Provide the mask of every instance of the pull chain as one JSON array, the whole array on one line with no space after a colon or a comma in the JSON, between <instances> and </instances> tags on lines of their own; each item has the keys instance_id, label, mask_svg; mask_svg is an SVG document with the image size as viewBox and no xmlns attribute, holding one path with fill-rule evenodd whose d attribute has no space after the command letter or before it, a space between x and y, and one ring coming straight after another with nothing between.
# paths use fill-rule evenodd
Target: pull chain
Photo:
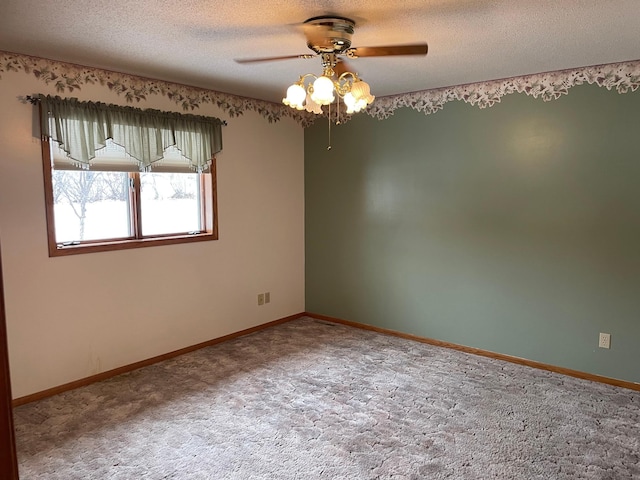
<instances>
[{"instance_id":1,"label":"pull chain","mask_svg":"<svg viewBox=\"0 0 640 480\"><path fill-rule=\"evenodd\" d=\"M329 151L332 149L331 142L331 104L329 104L328 107L328 144L327 151Z\"/></svg>"}]
</instances>

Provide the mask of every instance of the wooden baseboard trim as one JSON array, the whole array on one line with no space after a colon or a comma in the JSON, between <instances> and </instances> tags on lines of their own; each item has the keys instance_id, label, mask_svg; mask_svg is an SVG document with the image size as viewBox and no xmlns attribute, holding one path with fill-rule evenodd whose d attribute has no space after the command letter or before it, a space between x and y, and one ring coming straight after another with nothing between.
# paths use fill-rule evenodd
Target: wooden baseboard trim
<instances>
[{"instance_id":1,"label":"wooden baseboard trim","mask_svg":"<svg viewBox=\"0 0 640 480\"><path fill-rule=\"evenodd\" d=\"M110 370L32 394L14 399L12 402L13 408L22 405L94 383L108 379L115 376L135 370L210 346L214 345L262 330L298 319L304 316L304 313L299 313L246 329L184 348L127 365Z\"/></svg>"},{"instance_id":2,"label":"wooden baseboard trim","mask_svg":"<svg viewBox=\"0 0 640 480\"><path fill-rule=\"evenodd\" d=\"M612 385L637 391L640 391L640 383L636 383L588 373L513 356L489 351L457 344L401 332L333 317L310 312L306 312L305 316L311 317L317 319L349 326L356 328L367 330L411 340L436 346L443 347L490 358L501 360L517 364L596 382Z\"/></svg>"}]
</instances>

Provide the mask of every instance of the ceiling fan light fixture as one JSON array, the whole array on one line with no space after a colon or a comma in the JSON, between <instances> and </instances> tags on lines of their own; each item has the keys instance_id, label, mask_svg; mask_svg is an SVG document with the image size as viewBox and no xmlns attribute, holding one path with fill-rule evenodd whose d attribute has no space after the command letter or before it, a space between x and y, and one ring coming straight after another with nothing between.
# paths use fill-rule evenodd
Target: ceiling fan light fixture
<instances>
[{"instance_id":1,"label":"ceiling fan light fixture","mask_svg":"<svg viewBox=\"0 0 640 480\"><path fill-rule=\"evenodd\" d=\"M332 78L333 71L330 67L323 75L306 74L300 77L300 80L289 87L285 98L283 98L283 103L295 109L317 114L322 114L322 106L329 105L334 102L336 93L344 101L346 108L346 113L350 114L359 112L363 110L374 101L375 96L371 95L369 84L360 79L356 74L348 71L343 73L336 79ZM309 83L304 84L309 78Z\"/></svg>"},{"instance_id":2,"label":"ceiling fan light fixture","mask_svg":"<svg viewBox=\"0 0 640 480\"><path fill-rule=\"evenodd\" d=\"M322 61L323 72L321 76L310 73L300 76L298 81L288 89L283 103L295 109L319 114L323 113L322 106L329 106L334 102L337 94L338 99L336 123L339 123L339 102L342 97L349 114L361 111L373 102L376 97L370 93L370 86L359 78L357 74L349 69L346 63L339 56L350 58L413 55L425 56L428 51L428 46L425 42L408 45L395 45L351 48L351 39L355 29L355 22L349 18L332 15L322 15L307 19L303 24L307 45ZM240 63L249 63L299 58L310 59L316 55L303 54L235 60ZM326 111L331 118L331 107Z\"/></svg>"}]
</instances>

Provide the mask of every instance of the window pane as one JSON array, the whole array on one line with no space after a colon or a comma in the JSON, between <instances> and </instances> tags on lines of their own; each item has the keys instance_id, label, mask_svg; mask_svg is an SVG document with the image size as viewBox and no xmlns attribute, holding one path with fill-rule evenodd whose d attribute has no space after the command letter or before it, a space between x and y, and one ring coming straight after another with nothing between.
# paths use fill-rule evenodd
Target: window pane
<instances>
[{"instance_id":1,"label":"window pane","mask_svg":"<svg viewBox=\"0 0 640 480\"><path fill-rule=\"evenodd\" d=\"M141 183L142 234L145 236L178 233L183 233L201 230L200 181L198 174L178 173L140 173Z\"/></svg>"},{"instance_id":2,"label":"window pane","mask_svg":"<svg viewBox=\"0 0 640 480\"><path fill-rule=\"evenodd\" d=\"M126 173L116 172L102 172L66 170L54 170L52 173L56 243L131 237L128 198L128 177Z\"/></svg>"}]
</instances>

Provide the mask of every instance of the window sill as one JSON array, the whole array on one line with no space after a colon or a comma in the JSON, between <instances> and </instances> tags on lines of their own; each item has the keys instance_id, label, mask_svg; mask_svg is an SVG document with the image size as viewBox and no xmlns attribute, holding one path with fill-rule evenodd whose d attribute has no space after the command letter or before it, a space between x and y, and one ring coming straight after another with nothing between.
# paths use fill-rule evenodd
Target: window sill
<instances>
[{"instance_id":1,"label":"window sill","mask_svg":"<svg viewBox=\"0 0 640 480\"><path fill-rule=\"evenodd\" d=\"M218 239L217 232L205 232L203 233L182 235L175 235L138 239L133 239L111 240L103 242L99 241L60 246L56 245L50 245L49 250L49 257L53 257L121 250L137 248L149 247L217 240Z\"/></svg>"}]
</instances>

